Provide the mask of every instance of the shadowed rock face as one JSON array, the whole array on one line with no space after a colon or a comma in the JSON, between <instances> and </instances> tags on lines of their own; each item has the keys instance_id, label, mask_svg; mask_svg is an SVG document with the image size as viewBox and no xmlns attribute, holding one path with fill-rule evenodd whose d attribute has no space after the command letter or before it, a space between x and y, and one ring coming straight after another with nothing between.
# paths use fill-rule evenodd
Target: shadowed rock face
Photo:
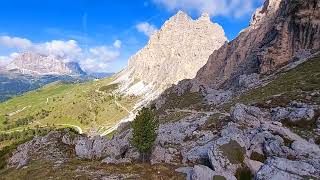
<instances>
[{"instance_id":1,"label":"shadowed rock face","mask_svg":"<svg viewBox=\"0 0 320 180\"><path fill-rule=\"evenodd\" d=\"M195 80L203 84L216 88L229 85L237 79L239 75L243 74L260 73L264 74L272 71L294 59L294 57L301 57L320 50L320 2L317 0L267 0L263 7L259 8L253 16L249 27L241 32L237 38L214 52L210 57L206 65L198 71Z\"/></svg>"}]
</instances>

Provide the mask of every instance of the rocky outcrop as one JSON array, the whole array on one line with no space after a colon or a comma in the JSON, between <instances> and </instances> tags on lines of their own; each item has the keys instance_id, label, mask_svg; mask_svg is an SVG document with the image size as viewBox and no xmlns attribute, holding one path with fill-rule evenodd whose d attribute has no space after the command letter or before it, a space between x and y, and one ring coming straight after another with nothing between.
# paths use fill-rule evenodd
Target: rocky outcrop
<instances>
[{"instance_id":1,"label":"rocky outcrop","mask_svg":"<svg viewBox=\"0 0 320 180\"><path fill-rule=\"evenodd\" d=\"M40 75L86 75L86 74L80 67L78 63L74 62L65 63L63 60L51 55L44 55L33 52L25 52L20 54L8 65L4 68L8 71L16 71L23 74Z\"/></svg>"},{"instance_id":2,"label":"rocky outcrop","mask_svg":"<svg viewBox=\"0 0 320 180\"><path fill-rule=\"evenodd\" d=\"M215 51L210 57L206 65L200 69L194 81L216 88L223 87L230 87L230 85L236 85L240 75L256 73L267 73L272 71L294 59L295 57L299 58L316 52L320 50L320 2L317 0L266 0L263 7L259 8L253 16L249 27L241 32L237 38Z\"/></svg>"},{"instance_id":3,"label":"rocky outcrop","mask_svg":"<svg viewBox=\"0 0 320 180\"><path fill-rule=\"evenodd\" d=\"M318 179L319 177L319 169L317 169L310 164L304 162L298 161L292 161L287 159L279 158L270 158L262 167L259 171L256 176L256 179L260 180L271 179Z\"/></svg>"},{"instance_id":4,"label":"rocky outcrop","mask_svg":"<svg viewBox=\"0 0 320 180\"><path fill-rule=\"evenodd\" d=\"M91 138L84 136L79 137L74 140L75 146L75 151L77 156L83 159L88 159L92 160L94 159L98 160L103 159L102 162L107 163L117 164L119 163L130 162L139 158L139 154L130 144L130 139L132 136L132 130L130 129L118 135L111 140L104 137L99 136Z\"/></svg>"},{"instance_id":5,"label":"rocky outcrop","mask_svg":"<svg viewBox=\"0 0 320 180\"><path fill-rule=\"evenodd\" d=\"M180 121L171 123L163 124L160 125L157 138L155 142L154 149L152 152L151 161L152 164L161 163L175 164L186 163L195 163L208 160L208 156L207 152L212 145L212 141L216 136L210 131L200 130L196 130L203 126L208 120L208 116L199 116L193 115L182 119ZM167 145L170 144L170 146Z\"/></svg>"},{"instance_id":6,"label":"rocky outcrop","mask_svg":"<svg viewBox=\"0 0 320 180\"><path fill-rule=\"evenodd\" d=\"M8 161L8 166L11 167L21 168L22 167L28 165L29 162L33 160L39 160L37 159L56 161L64 161L64 160L74 156L74 150L72 146L67 145L67 146L62 143L62 137L70 132L59 132L53 131L43 137L36 137L32 140L23 144L19 145L13 153L12 157Z\"/></svg>"},{"instance_id":7,"label":"rocky outcrop","mask_svg":"<svg viewBox=\"0 0 320 180\"><path fill-rule=\"evenodd\" d=\"M255 126L260 125L261 121L267 121L270 116L268 113L262 112L259 108L252 106L247 106L243 104L236 104L231 110L230 114L234 122L241 124L251 125Z\"/></svg>"},{"instance_id":8,"label":"rocky outcrop","mask_svg":"<svg viewBox=\"0 0 320 180\"><path fill-rule=\"evenodd\" d=\"M121 83L120 92L123 92L127 94L144 95L152 99L168 87L177 83L181 80L194 78L198 70L206 63L209 56L212 52L222 46L227 40L225 36L224 31L220 25L211 22L210 18L207 14L203 14L199 19L195 20L191 19L188 15L181 11L169 19L161 28L161 29L152 35L147 45L136 54L130 58L128 67L119 74L114 83ZM151 97L150 93L156 95Z\"/></svg>"}]
</instances>

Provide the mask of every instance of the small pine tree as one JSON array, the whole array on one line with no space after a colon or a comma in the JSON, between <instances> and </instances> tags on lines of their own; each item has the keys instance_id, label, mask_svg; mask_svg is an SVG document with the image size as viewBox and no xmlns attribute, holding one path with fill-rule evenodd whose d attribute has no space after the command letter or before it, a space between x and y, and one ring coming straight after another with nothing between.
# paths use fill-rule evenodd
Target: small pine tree
<instances>
[{"instance_id":1,"label":"small pine tree","mask_svg":"<svg viewBox=\"0 0 320 180\"><path fill-rule=\"evenodd\" d=\"M132 142L133 146L137 148L142 156L143 163L145 160L145 158L149 156L152 150L153 145L155 140L157 136L158 121L156 120L154 111L152 109L148 108L143 108L132 123L133 133L133 137Z\"/></svg>"}]
</instances>

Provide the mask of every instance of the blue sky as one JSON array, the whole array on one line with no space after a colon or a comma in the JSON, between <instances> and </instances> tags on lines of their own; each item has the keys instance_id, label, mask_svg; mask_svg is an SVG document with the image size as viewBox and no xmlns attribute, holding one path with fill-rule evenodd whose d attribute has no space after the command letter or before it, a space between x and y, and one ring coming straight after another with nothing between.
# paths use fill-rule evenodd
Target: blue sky
<instances>
[{"instance_id":1,"label":"blue sky","mask_svg":"<svg viewBox=\"0 0 320 180\"><path fill-rule=\"evenodd\" d=\"M224 29L229 40L233 40L243 28L247 27L253 11L258 7L262 5L262 0L133 0L55 0L1 0L0 5L1 9L0 14L0 60L2 64L8 61L14 57L14 53L29 49L41 51L52 52L61 56L67 56L69 60L85 58L81 63L88 71L99 71L114 72L118 71L126 65L128 58L144 46L147 42L149 38L146 31L153 31L154 28L159 29L164 22L179 10L185 10L191 17L196 18L204 11L209 12L213 22L219 23ZM140 23L145 23L146 26L138 28Z\"/></svg>"}]
</instances>

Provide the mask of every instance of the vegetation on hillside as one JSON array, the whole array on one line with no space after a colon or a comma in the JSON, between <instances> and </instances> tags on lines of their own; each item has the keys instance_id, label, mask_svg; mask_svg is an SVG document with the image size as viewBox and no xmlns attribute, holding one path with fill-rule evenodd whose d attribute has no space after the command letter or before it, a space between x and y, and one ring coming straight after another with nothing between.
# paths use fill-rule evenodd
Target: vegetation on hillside
<instances>
[{"instance_id":1,"label":"vegetation on hillside","mask_svg":"<svg viewBox=\"0 0 320 180\"><path fill-rule=\"evenodd\" d=\"M138 97L122 97L111 92L118 86L116 85L108 85L112 82L112 78L102 79L102 80L76 84L54 83L39 89L14 98L10 100L0 104L0 131L17 131L25 128L29 128L55 126L66 126L64 127L76 126L82 129L82 131L87 132L94 127L97 132L103 132L117 123L129 114L127 110L131 110L138 99Z\"/></svg>"}]
</instances>

